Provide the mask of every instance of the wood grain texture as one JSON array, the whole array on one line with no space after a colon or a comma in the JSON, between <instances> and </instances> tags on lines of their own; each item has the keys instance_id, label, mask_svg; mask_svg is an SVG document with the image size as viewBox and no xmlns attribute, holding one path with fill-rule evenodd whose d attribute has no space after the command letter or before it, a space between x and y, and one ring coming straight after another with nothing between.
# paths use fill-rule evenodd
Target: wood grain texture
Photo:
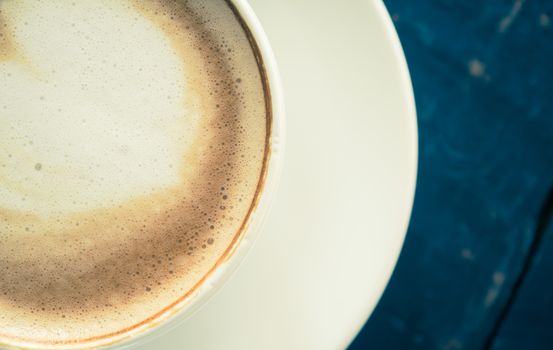
<instances>
[{"instance_id":1,"label":"wood grain texture","mask_svg":"<svg viewBox=\"0 0 553 350\"><path fill-rule=\"evenodd\" d=\"M418 111L420 134L420 170L413 216L403 251L392 279L379 305L350 349L486 349L521 349L523 344L533 344L532 349L552 349L553 317L546 313L553 311L553 284L549 279L553 272L553 240L548 232L538 252L541 256L520 283L518 296L510 301L510 296L528 259L535 236L539 214L553 183L553 18L553 2L547 0L475 1L431 0L386 0L386 5L392 15L405 51L412 75Z\"/></svg>"},{"instance_id":2,"label":"wood grain texture","mask_svg":"<svg viewBox=\"0 0 553 350\"><path fill-rule=\"evenodd\" d=\"M551 331L553 323L553 288L551 288L551 276L553 272L553 192L551 190L548 201L544 207L539 221L533 246L527 258L527 262L522 273L519 277L520 283L510 296L509 307L505 308L500 321L496 323L496 330L489 335L488 349L499 350L508 350L525 349L544 350L553 348L553 335Z\"/></svg>"}]
</instances>

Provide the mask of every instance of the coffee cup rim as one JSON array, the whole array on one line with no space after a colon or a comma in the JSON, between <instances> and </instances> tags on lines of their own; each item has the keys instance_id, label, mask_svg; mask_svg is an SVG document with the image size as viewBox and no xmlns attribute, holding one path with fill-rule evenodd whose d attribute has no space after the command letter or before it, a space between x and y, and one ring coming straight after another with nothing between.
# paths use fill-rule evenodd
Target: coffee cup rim
<instances>
[{"instance_id":1,"label":"coffee cup rim","mask_svg":"<svg viewBox=\"0 0 553 350\"><path fill-rule=\"evenodd\" d=\"M254 201L243 225L228 248L213 267L192 290L175 302L147 320L112 334L105 334L92 339L79 339L61 344L37 344L30 341L22 341L15 344L4 344L0 343L0 347L22 347L30 349L87 349L91 348L114 349L125 349L137 347L160 336L184 322L208 302L229 279L243 261L261 233L263 224L274 198L282 172L285 147L285 116L283 91L275 56L260 22L247 0L224 0L231 8L242 25L255 52L262 75L267 103L268 128L265 157L260 181Z\"/></svg>"}]
</instances>

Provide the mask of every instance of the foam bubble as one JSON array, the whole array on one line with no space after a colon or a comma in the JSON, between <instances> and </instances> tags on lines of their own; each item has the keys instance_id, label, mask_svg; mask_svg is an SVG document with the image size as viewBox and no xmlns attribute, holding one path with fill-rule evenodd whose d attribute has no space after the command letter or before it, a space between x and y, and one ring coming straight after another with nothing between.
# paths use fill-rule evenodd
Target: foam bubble
<instances>
[{"instance_id":1,"label":"foam bubble","mask_svg":"<svg viewBox=\"0 0 553 350\"><path fill-rule=\"evenodd\" d=\"M235 242L254 203L264 169L269 121L261 72L244 29L225 0L194 1L80 0L44 1L38 0L0 1L0 227L0 342L24 341L37 345L52 344L108 338L156 317L189 294Z\"/></svg>"}]
</instances>

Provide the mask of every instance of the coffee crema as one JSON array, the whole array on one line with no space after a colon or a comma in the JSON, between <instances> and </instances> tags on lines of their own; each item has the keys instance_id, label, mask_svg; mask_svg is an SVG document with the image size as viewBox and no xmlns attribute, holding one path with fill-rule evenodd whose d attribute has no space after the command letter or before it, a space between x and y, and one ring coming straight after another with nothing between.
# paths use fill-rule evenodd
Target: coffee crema
<instances>
[{"instance_id":1,"label":"coffee crema","mask_svg":"<svg viewBox=\"0 0 553 350\"><path fill-rule=\"evenodd\" d=\"M45 346L80 344L112 339L154 321L190 296L219 263L226 259L241 236L262 186L268 157L271 120L269 94L257 48L233 7L225 0L167 1L113 0L0 0L0 343Z\"/></svg>"}]
</instances>

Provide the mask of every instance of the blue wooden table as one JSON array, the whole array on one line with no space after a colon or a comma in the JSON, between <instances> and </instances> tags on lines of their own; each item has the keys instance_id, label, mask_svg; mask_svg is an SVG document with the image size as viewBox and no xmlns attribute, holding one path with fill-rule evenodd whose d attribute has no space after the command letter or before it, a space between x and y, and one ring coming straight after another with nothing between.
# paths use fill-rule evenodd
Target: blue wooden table
<instances>
[{"instance_id":1,"label":"blue wooden table","mask_svg":"<svg viewBox=\"0 0 553 350\"><path fill-rule=\"evenodd\" d=\"M420 133L419 179L412 220L403 251L392 279L379 305L364 329L351 346L351 350L368 349L492 349L496 350L527 349L553 349L553 0L503 0L477 1L455 0L386 0L386 4L393 17L410 66L417 103Z\"/></svg>"}]
</instances>

